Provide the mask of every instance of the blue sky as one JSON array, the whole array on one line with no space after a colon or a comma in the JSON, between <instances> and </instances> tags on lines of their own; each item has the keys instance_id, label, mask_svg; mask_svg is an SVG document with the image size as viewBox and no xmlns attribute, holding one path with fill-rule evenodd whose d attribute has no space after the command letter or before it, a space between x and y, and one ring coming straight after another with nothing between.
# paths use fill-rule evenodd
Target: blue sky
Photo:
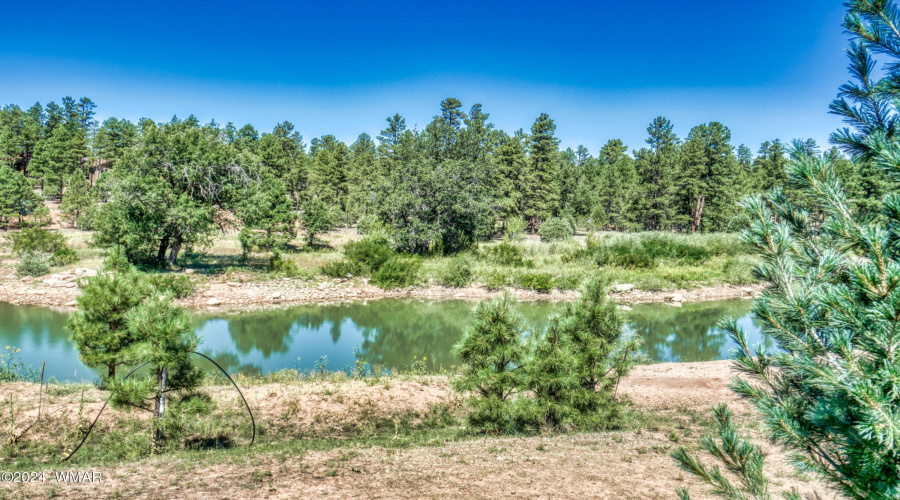
<instances>
[{"instance_id":1,"label":"blue sky","mask_svg":"<svg viewBox=\"0 0 900 500\"><path fill-rule=\"evenodd\" d=\"M349 143L364 131L375 137L389 115L400 112L411 126L424 127L437 112L441 98L458 97L466 108L479 101L498 127L508 131L528 127L542 111L555 119L563 147L588 146L594 154L610 138L621 138L631 149L643 147L648 123L658 114L669 118L682 138L693 125L714 120L731 127L734 145L745 143L755 151L763 139L811 137L823 144L840 123L826 108L847 76L841 1L543 2L228 2L52 2L12 2L4 7L6 35L0 46L0 103L30 104L57 100L66 95L91 97L98 105L97 117L150 118L160 121L194 114L204 121L250 123L265 132L281 121L290 120L307 139L330 133Z\"/></svg>"}]
</instances>

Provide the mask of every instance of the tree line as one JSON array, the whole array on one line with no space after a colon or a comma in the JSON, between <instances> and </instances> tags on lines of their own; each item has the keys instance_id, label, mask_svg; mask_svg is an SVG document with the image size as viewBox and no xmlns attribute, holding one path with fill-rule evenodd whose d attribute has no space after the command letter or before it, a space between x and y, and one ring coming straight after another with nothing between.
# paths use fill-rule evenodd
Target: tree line
<instances>
[{"instance_id":1,"label":"tree line","mask_svg":"<svg viewBox=\"0 0 900 500\"><path fill-rule=\"evenodd\" d=\"M611 139L594 155L585 147L561 150L553 118L542 113L529 128L508 133L496 128L478 103L465 112L460 101L451 97L440 102L440 112L421 130L409 128L401 115L391 116L375 139L364 132L349 146L330 134L312 139L308 146L290 121L277 124L271 132L261 133L251 125L201 123L193 116L161 123L110 118L98 124L92 99L65 97L60 104L34 105L27 109L8 104L0 112L0 158L9 168L0 173L0 218L12 219L30 210L22 200L37 203L27 188L38 184L44 195L60 197L67 215L101 231L100 239L124 244L131 257L175 261L181 249L203 244L218 229L232 224L244 228L242 241L248 249L276 249L295 236L297 213L305 213L318 229L338 224L388 227L396 248L414 253L458 251L501 230L528 228L533 233L541 223L555 217L596 230L724 231L746 227L747 217L740 214L736 203L747 195L786 185L786 164L792 156L812 154L832 160L853 204L862 213L878 214L881 198L893 185L885 174L866 160L850 161L835 148L821 153L813 140L795 140L789 145L776 139L762 143L755 154L745 145L734 146L729 128L717 122L696 125L684 139L677 136L670 120L659 116L648 125L646 144L630 153L622 140Z\"/></svg>"}]
</instances>

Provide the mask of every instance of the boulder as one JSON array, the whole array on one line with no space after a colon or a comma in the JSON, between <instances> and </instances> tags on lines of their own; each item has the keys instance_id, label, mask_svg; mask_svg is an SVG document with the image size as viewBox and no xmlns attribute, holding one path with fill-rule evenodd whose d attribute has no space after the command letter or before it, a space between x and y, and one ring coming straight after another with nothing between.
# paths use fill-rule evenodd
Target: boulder
<instances>
[{"instance_id":1,"label":"boulder","mask_svg":"<svg viewBox=\"0 0 900 500\"><path fill-rule=\"evenodd\" d=\"M193 269L185 269L184 272L184 274L195 274L196 271Z\"/></svg>"},{"instance_id":2,"label":"boulder","mask_svg":"<svg viewBox=\"0 0 900 500\"><path fill-rule=\"evenodd\" d=\"M633 310L633 308L629 306L625 305L618 305L617 308L618 310L625 311L629 311Z\"/></svg>"},{"instance_id":3,"label":"boulder","mask_svg":"<svg viewBox=\"0 0 900 500\"><path fill-rule=\"evenodd\" d=\"M76 307L77 305L77 301L73 300L72 301L66 302L64 305L68 307Z\"/></svg>"},{"instance_id":4,"label":"boulder","mask_svg":"<svg viewBox=\"0 0 900 500\"><path fill-rule=\"evenodd\" d=\"M613 291L617 293L622 293L631 291L636 287L632 284L618 284L613 286Z\"/></svg>"},{"instance_id":5,"label":"boulder","mask_svg":"<svg viewBox=\"0 0 900 500\"><path fill-rule=\"evenodd\" d=\"M240 287L242 283L230 281L226 283L228 284L227 285L231 287Z\"/></svg>"},{"instance_id":6,"label":"boulder","mask_svg":"<svg viewBox=\"0 0 900 500\"><path fill-rule=\"evenodd\" d=\"M33 281L34 281L34 277L30 276L25 276L20 279L20 282L25 283L29 283Z\"/></svg>"},{"instance_id":7,"label":"boulder","mask_svg":"<svg viewBox=\"0 0 900 500\"><path fill-rule=\"evenodd\" d=\"M675 293L677 294L672 294L667 296L666 299L672 302L683 302L683 297L681 294Z\"/></svg>"},{"instance_id":8,"label":"boulder","mask_svg":"<svg viewBox=\"0 0 900 500\"><path fill-rule=\"evenodd\" d=\"M221 304L221 302L219 299L215 298L210 298L206 303L206 305L211 306L217 306Z\"/></svg>"}]
</instances>

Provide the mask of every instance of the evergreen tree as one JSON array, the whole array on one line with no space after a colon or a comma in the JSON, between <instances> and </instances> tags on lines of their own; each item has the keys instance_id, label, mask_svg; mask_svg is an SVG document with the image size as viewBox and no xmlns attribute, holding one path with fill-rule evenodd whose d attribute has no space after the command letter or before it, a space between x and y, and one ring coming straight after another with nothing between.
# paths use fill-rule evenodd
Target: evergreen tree
<instances>
[{"instance_id":1,"label":"evergreen tree","mask_svg":"<svg viewBox=\"0 0 900 500\"><path fill-rule=\"evenodd\" d=\"M122 157L127 149L137 145L139 133L137 126L128 120L121 120L114 117L105 119L94 137L93 144L94 149L98 158L103 161L108 168L112 169Z\"/></svg>"},{"instance_id":2,"label":"evergreen tree","mask_svg":"<svg viewBox=\"0 0 900 500\"><path fill-rule=\"evenodd\" d=\"M108 371L108 378L116 377L116 367L124 361L125 351L139 339L127 327L125 319L127 313L147 298L148 288L136 272L105 272L91 278L82 287L82 293L76 298L77 310L69 316L66 327L72 334L72 340L84 364L91 367L104 366Z\"/></svg>"},{"instance_id":3,"label":"evergreen tree","mask_svg":"<svg viewBox=\"0 0 900 500\"><path fill-rule=\"evenodd\" d=\"M786 158L787 150L778 138L773 141L766 141L761 144L753 164L754 181L753 186L756 192L765 192L777 187L782 187L786 185L787 176L786 167L788 159Z\"/></svg>"},{"instance_id":4,"label":"evergreen tree","mask_svg":"<svg viewBox=\"0 0 900 500\"><path fill-rule=\"evenodd\" d=\"M635 188L636 174L634 161L625 154L627 148L621 140L614 139L607 142L600 152L600 175L599 182L596 187L598 204L591 215L596 225L602 224L605 228L622 229L627 228Z\"/></svg>"},{"instance_id":5,"label":"evergreen tree","mask_svg":"<svg viewBox=\"0 0 900 500\"><path fill-rule=\"evenodd\" d=\"M621 403L616 400L616 390L620 379L628 374L634 365L641 343L640 338L634 335L626 337L623 333L624 321L614 302L608 299L604 283L595 278L590 278L586 282L577 301L567 304L560 316L563 334L568 338L575 366L574 372L581 389L573 401L581 416L583 427L607 426L617 419Z\"/></svg>"},{"instance_id":6,"label":"evergreen tree","mask_svg":"<svg viewBox=\"0 0 900 500\"><path fill-rule=\"evenodd\" d=\"M158 449L163 443L166 429L171 430L178 426L178 420L168 414L169 405L185 408L195 415L209 408L208 398L196 392L203 379L203 374L191 361L190 357L195 351L199 340L193 331L190 316L186 310L175 304L172 295L160 294L151 297L126 313L125 318L129 334L139 340L130 345L126 352L130 363L138 364L149 363L152 367L152 377L146 383L116 378L111 380L109 386L112 393L111 400L114 406L126 408L139 408L151 411L154 419L154 448ZM152 409L145 406L147 400L154 400Z\"/></svg>"},{"instance_id":7,"label":"evergreen tree","mask_svg":"<svg viewBox=\"0 0 900 500\"><path fill-rule=\"evenodd\" d=\"M254 184L247 190L251 192L241 200L241 206L238 211L243 226L238 236L244 255L252 251L270 251L277 252L285 249L290 241L296 237L297 214L293 210L291 201L287 195L284 184L276 179L264 177L261 182ZM266 175L273 175L267 171Z\"/></svg>"},{"instance_id":8,"label":"evergreen tree","mask_svg":"<svg viewBox=\"0 0 900 500\"><path fill-rule=\"evenodd\" d=\"M494 149L500 139L500 134L494 129L494 125L488 121L489 115L483 112L481 104L476 104L471 107L469 114L464 120L465 128L460 131L459 144L460 158L469 161L474 164L485 165L491 162Z\"/></svg>"},{"instance_id":9,"label":"evergreen tree","mask_svg":"<svg viewBox=\"0 0 900 500\"><path fill-rule=\"evenodd\" d=\"M312 140L310 151L311 158L310 179L310 189L326 204L336 208L343 213L347 213L347 203L349 164L350 151L345 144L331 135L326 135L321 138Z\"/></svg>"},{"instance_id":10,"label":"evergreen tree","mask_svg":"<svg viewBox=\"0 0 900 500\"><path fill-rule=\"evenodd\" d=\"M521 369L526 353L521 339L527 327L521 315L514 309L515 299L507 292L492 300L480 302L475 309L476 320L474 326L467 328L454 348L454 352L464 364L462 375L453 380L453 389L474 394L465 401L472 411L467 415L468 425L477 431L491 433L509 432L514 416L511 396L522 387Z\"/></svg>"},{"instance_id":11,"label":"evergreen tree","mask_svg":"<svg viewBox=\"0 0 900 500\"><path fill-rule=\"evenodd\" d=\"M576 213L575 207L579 184L582 176L582 170L577 161L575 152L570 148L568 148L559 154L558 184L560 188L558 214L574 217Z\"/></svg>"},{"instance_id":12,"label":"evergreen tree","mask_svg":"<svg viewBox=\"0 0 900 500\"><path fill-rule=\"evenodd\" d=\"M539 427L552 431L557 431L575 428L579 415L577 406L581 406L580 398L586 394L582 389L577 378L572 346L570 340L565 334L561 316L555 315L550 318L546 331L533 342L532 351L526 369L527 389L534 394L533 405L525 415L536 417Z\"/></svg>"},{"instance_id":13,"label":"evergreen tree","mask_svg":"<svg viewBox=\"0 0 900 500\"><path fill-rule=\"evenodd\" d=\"M117 168L108 175L109 201L101 206L95 221L98 231L97 242L102 245L123 244L132 260L163 263L173 268L182 249L207 244L218 227L217 218L221 211L236 212L244 189L259 178L256 174L261 168L256 157L236 150L222 139L220 130L212 127L201 127L194 116L184 120L174 119L170 122L157 125L144 121L140 144L128 150Z\"/></svg>"},{"instance_id":14,"label":"evergreen tree","mask_svg":"<svg viewBox=\"0 0 900 500\"><path fill-rule=\"evenodd\" d=\"M542 113L535 121L531 128L528 146L529 157L524 177L524 208L525 215L530 221L530 229L533 235L541 219L548 217L556 211L559 202L558 169L558 149L559 141L555 136L556 125L547 113Z\"/></svg>"},{"instance_id":15,"label":"evergreen tree","mask_svg":"<svg viewBox=\"0 0 900 500\"><path fill-rule=\"evenodd\" d=\"M524 196L525 182L528 166L524 133L520 130L513 136L503 135L496 152L495 169L491 179L491 191L495 211L503 220L504 228L508 220L515 218L523 218L525 214Z\"/></svg>"},{"instance_id":16,"label":"evergreen tree","mask_svg":"<svg viewBox=\"0 0 900 500\"><path fill-rule=\"evenodd\" d=\"M338 217L333 206L326 203L318 197L314 197L303 203L300 219L304 228L306 233L307 245L310 246L314 245L316 235L326 232L334 228L338 223Z\"/></svg>"},{"instance_id":17,"label":"evergreen tree","mask_svg":"<svg viewBox=\"0 0 900 500\"><path fill-rule=\"evenodd\" d=\"M356 218L369 215L374 212L374 206L378 189L386 189L385 182L385 174L381 169L376 157L376 147L374 142L368 134L362 133L350 147L348 182L348 211Z\"/></svg>"},{"instance_id":18,"label":"evergreen tree","mask_svg":"<svg viewBox=\"0 0 900 500\"><path fill-rule=\"evenodd\" d=\"M62 202L59 207L65 219L71 223L73 227L77 227L77 219L90 207L94 204L94 198L86 177L82 172L75 172L69 177L65 194Z\"/></svg>"},{"instance_id":19,"label":"evergreen tree","mask_svg":"<svg viewBox=\"0 0 900 500\"><path fill-rule=\"evenodd\" d=\"M636 192L634 199L634 220L648 230L661 230L670 228L674 214L674 184L677 164L679 160L679 141L669 120L663 117L657 117L647 128L649 136L646 140L648 147L635 152Z\"/></svg>"},{"instance_id":20,"label":"evergreen tree","mask_svg":"<svg viewBox=\"0 0 900 500\"><path fill-rule=\"evenodd\" d=\"M294 125L286 121L276 125L271 134L264 134L256 143L255 149L263 166L285 185L287 191L293 201L294 208L298 209L309 183L308 160L301 135L294 130ZM241 140L236 137L235 142Z\"/></svg>"},{"instance_id":21,"label":"evergreen tree","mask_svg":"<svg viewBox=\"0 0 900 500\"><path fill-rule=\"evenodd\" d=\"M0 224L5 228L16 217L21 225L24 215L32 213L38 208L43 206L43 200L34 190L30 182L25 176L6 165L0 165Z\"/></svg>"},{"instance_id":22,"label":"evergreen tree","mask_svg":"<svg viewBox=\"0 0 900 500\"><path fill-rule=\"evenodd\" d=\"M697 126L692 129L682 149L682 167L677 181L680 210L679 220L693 232L701 230L715 231L724 229L736 212L736 202L744 194L737 191L736 187L742 184L740 177L741 171L730 144L731 134L728 128L717 122Z\"/></svg>"}]
</instances>

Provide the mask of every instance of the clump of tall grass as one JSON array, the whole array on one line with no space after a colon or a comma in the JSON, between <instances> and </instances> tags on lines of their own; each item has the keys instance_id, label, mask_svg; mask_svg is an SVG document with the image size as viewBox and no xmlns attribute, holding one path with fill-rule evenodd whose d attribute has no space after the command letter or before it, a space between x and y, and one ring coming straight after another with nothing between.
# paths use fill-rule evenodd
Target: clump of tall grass
<instances>
[{"instance_id":1,"label":"clump of tall grass","mask_svg":"<svg viewBox=\"0 0 900 500\"><path fill-rule=\"evenodd\" d=\"M747 254L749 250L738 235L729 233L705 234L685 234L657 232L647 233L617 234L589 237L583 250L569 257L580 258L591 258L600 266L612 266L630 269L654 268L665 262L677 264L696 265L717 257L735 257Z\"/></svg>"}]
</instances>

